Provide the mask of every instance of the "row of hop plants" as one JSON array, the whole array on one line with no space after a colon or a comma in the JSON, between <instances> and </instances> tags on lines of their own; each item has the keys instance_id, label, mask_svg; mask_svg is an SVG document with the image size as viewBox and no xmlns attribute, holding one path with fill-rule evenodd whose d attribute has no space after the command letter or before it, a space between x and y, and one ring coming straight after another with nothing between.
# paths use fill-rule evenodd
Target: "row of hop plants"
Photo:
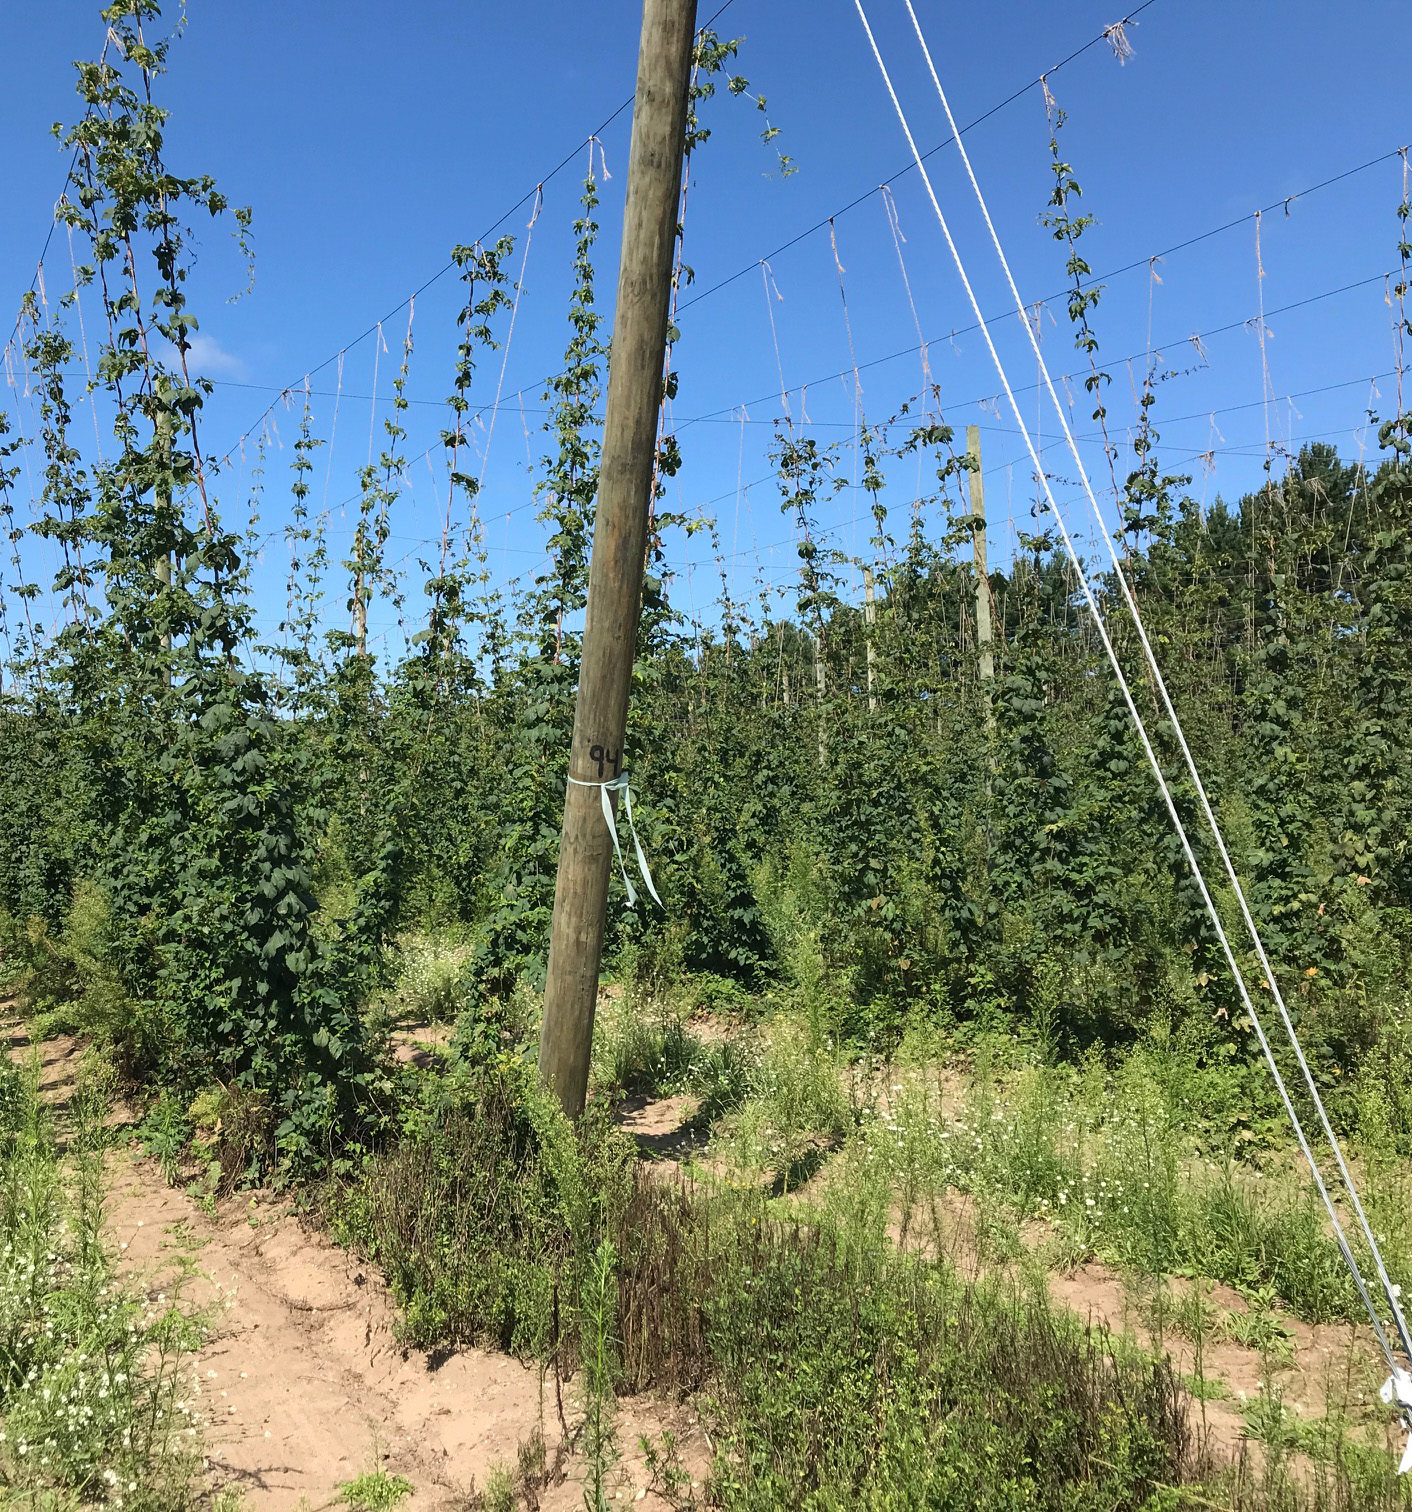
<instances>
[{"instance_id":1,"label":"row of hop plants","mask_svg":"<svg viewBox=\"0 0 1412 1512\"><path fill-rule=\"evenodd\" d=\"M118 45L78 71L82 118L61 137L75 155L75 189L60 210L80 252L78 284L101 309L94 380L114 429L102 457L85 455L74 426L75 291L22 321L40 422L27 475L18 431L0 436L0 507L11 553L4 627L15 652L0 714L0 898L11 954L34 975L87 977L126 1069L190 1097L216 1081L258 1093L270 1111L261 1169L318 1167L347 1135L386 1118L386 1087L358 1008L376 989L393 933L434 923L463 933L470 998L542 979L598 470L597 422L606 354L596 290L599 183L590 172L575 219L568 342L552 383L536 495L550 565L509 590L490 575L469 436L472 397L509 329L517 289L512 241L455 249L462 290L447 404L442 540L416 609L387 554L406 466L410 324L378 450L360 474L352 550L338 566L309 500L318 437L306 395L292 459L287 606L273 644L255 631L249 515L225 524L200 431L209 386L192 370L191 219L228 218L243 243L251 221L208 178L171 172L161 88L169 51L153 0L121 0L102 13ZM718 623L692 627L672 603L663 536L689 525L665 500L681 451L664 433L628 749L639 825L667 906L664 914L610 908L610 951L634 950L759 989L789 978L807 955L848 1007L839 1032L884 1047L920 1018L958 1027L1036 1022L1064 1054L1138 1038L1163 1023L1196 1035L1212 1065L1253 1051L1192 885L1051 539L1039 529L982 585L970 560L969 473L935 387L888 419L869 418L860 441L878 600L868 612L845 589L853 564L827 545L844 457L781 419L773 452L782 503L802 552L792 608L750 610L724 577ZM1114 463L1127 568L1278 964L1325 1082L1357 1089L1362 1074L1395 1083L1400 1052L1388 1009L1407 964L1412 893L1407 851L1409 444L1403 416L1383 425L1384 460L1366 468L1312 446L1254 496L1204 510L1159 465L1154 371L1128 476ZM1072 173L1054 120L1055 193L1045 216L1077 283L1071 313L1099 411L1105 386ZM743 95L733 44L705 33L698 44L690 149L707 140L702 113L718 78ZM401 654L380 663L366 632L373 604L390 605L407 627ZM994 600L996 675L982 680L971 607L978 587ZM897 524L895 462L916 456L934 479ZM36 536L53 543L62 566L44 590L25 572ZM38 632L38 603L65 607L57 635ZM37 480L25 514L20 477Z\"/></svg>"}]
</instances>

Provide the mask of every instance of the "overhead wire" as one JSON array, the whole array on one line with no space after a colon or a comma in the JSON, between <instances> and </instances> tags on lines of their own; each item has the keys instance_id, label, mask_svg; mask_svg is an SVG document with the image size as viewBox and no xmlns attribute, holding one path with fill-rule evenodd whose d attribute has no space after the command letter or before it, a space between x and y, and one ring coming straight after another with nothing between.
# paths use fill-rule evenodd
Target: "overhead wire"
<instances>
[{"instance_id":1,"label":"overhead wire","mask_svg":"<svg viewBox=\"0 0 1412 1512\"><path fill-rule=\"evenodd\" d=\"M812 234L825 228L832 220L865 201L880 189L888 193L887 186L906 173L910 172L918 164L909 162L904 168L873 190L837 210L775 250L770 256L777 255ZM953 121L953 135L922 154L924 160L932 156L953 142L958 142L961 135L977 126L1034 88L1040 82L1036 78L988 110L974 121L958 129ZM1388 153L1372 159L1325 179L1306 189L1275 202L1268 208L1287 207L1295 200L1337 183L1369 168L1396 154ZM489 236L532 197L538 194L542 190L542 186L571 163L581 146L567 155L537 184L535 189L524 195L495 222L483 236ZM1245 223L1249 216L1241 216L1181 241L1155 256L1167 256ZM377 320L331 357L308 370L310 376L321 371L334 361L338 362L340 371L340 381L337 388L342 389L342 361L349 347L358 343L377 330L383 322ZM1051 75L1102 42L1108 34L1106 30L1097 35L1046 71ZM394 314L418 294L429 287L448 272L452 264L448 263L420 285L409 297L382 318L385 320ZM1345 285L1337 290L1329 291L1285 307L1286 310L1297 308L1306 303L1312 303L1315 299L1332 297L1337 294L1353 289L1363 287L1377 279L1371 278L1355 284ZM741 274L733 275L732 279L724 280L694 296L683 304L683 308L699 302L750 269L741 269ZM590 136L599 134L622 114L632 102L630 97L622 103ZM1133 268L1150 265L1151 258L1144 258L1104 274L1094 276L1097 278L1114 277ZM884 358L861 364L852 363L852 371L857 383L857 373L865 368L877 365L881 361L892 360ZM682 421L683 429L686 425L705 423L713 416L700 416ZM1125 20L1130 21L1147 8L1155 0L1146 0L1146 3L1133 10ZM728 7L731 0L727 0L727 4L720 7L705 25L710 26ZM1211 335L1235 328L1245 322L1236 322L1229 326L1219 327L1204 335ZM257 423L257 427L261 424L279 401L277 398ZM279 395L288 393L289 389L278 390ZM428 449L424 456L429 456L434 447ZM757 267L758 263L752 262L748 267ZM331 466L333 460L330 449L329 462ZM1273 315L1283 311L1271 311ZM40 268L44 262L41 255ZM233 387L235 385L227 384L223 386ZM46 251L49 244L46 238ZM247 438L252 432L246 432ZM416 402L431 402L429 401L412 401ZM526 390L520 390L521 395ZM326 477L326 490L328 480ZM53 228L51 224L51 236ZM476 413L484 413L483 410ZM517 510L510 513L520 512Z\"/></svg>"},{"instance_id":2,"label":"overhead wire","mask_svg":"<svg viewBox=\"0 0 1412 1512\"><path fill-rule=\"evenodd\" d=\"M257 430L266 416L280 401L278 396L298 390L304 378L312 378L369 337L419 295L435 285L455 266L454 258L441 266L404 298L325 359L307 369L303 375L275 391L278 395L222 456L227 461L241 443ZM479 240L484 242L576 159L584 140L594 141L634 103L631 94L535 184L481 233ZM848 212L911 170L909 164L889 178L782 245L776 252L784 251L827 226L829 220ZM972 130L1025 95L1040 82L1036 77L995 104L963 129ZM1045 71L1052 75L1108 38L1106 29ZM759 265L758 258L741 271L681 303L683 310L725 287ZM698 35L713 26L735 0L726 0L698 29ZM1144 0L1123 19L1127 25L1157 0ZM551 373L534 385L516 391L512 398L557 376ZM950 138L929 150L928 156L949 145Z\"/></svg>"},{"instance_id":3,"label":"overhead wire","mask_svg":"<svg viewBox=\"0 0 1412 1512\"><path fill-rule=\"evenodd\" d=\"M1243 225L1255 215L1283 209L1287 212L1291 205L1368 170L1397 156L1400 149L1392 149L1283 197L1260 209L1209 228L1161 250L1119 266L1093 275L1084 282L1084 287L1121 276L1139 268L1149 267L1154 259L1164 259ZM768 260L828 226L829 222L882 191L889 191L900 172L814 224L761 259L756 259L743 269L682 302L679 307L683 311L727 287ZM535 188L524 195L481 236L482 242L499 229L509 217L540 192L547 183L573 161L582 147L582 142L544 177ZM227 388L266 388L277 395L265 412L250 426L225 454L227 460L237 445L257 429L264 417L279 401L278 396L291 391L298 383L279 388L219 379L217 386ZM1317 301L1361 288L1385 278L1384 272L1269 312L1278 315ZM929 343L919 334L919 344L856 364L859 373L915 353L944 338L937 336ZM1038 78L995 105L959 131L963 134L1020 98L1040 82ZM335 354L309 369L305 376L313 376L377 330L382 321L375 321ZM1107 38L1104 31L1045 72L1051 75ZM543 386L560 374L550 373L512 392L507 398L516 399ZM414 298L439 280L455 264L447 263L407 297ZM629 98L589 136L596 137L632 103ZM943 333L948 338L974 333L978 328L973 324ZM850 375L846 368L809 381L821 383ZM1242 321L1201 333L1202 337L1219 334L1247 323ZM929 157L959 139L953 135L922 156ZM1146 0L1145 4L1130 12L1124 23L1129 22L1156 0ZM1069 290L1062 290L1043 297L1043 304L1068 295ZM721 411L681 423L684 427L726 412ZM383 318L384 322L408 303L405 299ZM705 26L710 27L726 7L722 6ZM413 399L409 403L425 405L440 401ZM1007 310L991 318L995 320L1011 318ZM772 396L766 395L747 402L756 403Z\"/></svg>"},{"instance_id":4,"label":"overhead wire","mask_svg":"<svg viewBox=\"0 0 1412 1512\"><path fill-rule=\"evenodd\" d=\"M745 424L774 425L774 420L753 420L747 415L748 407L778 398L788 407L788 394L794 389L785 387L784 394L776 391L702 415L681 419L677 427L678 433L696 425L716 423ZM1385 275L1378 274L1302 298L1266 312L1266 316L1278 316L1345 293L1357 291L1380 281ZM1243 318L1180 338L1176 344L1192 343L1202 352L1201 343L1216 336L1248 328L1251 318ZM1175 424L1185 420L1206 418L1210 415L1232 413L1261 406L1263 399L1241 404L1222 406L1190 415L1169 417L1166 424ZM1352 379L1293 392L1280 398L1304 398L1371 381L1366 375ZM991 395L981 395L968 399L951 402L948 406L952 413L976 407L987 408L991 403ZM373 396L365 394L347 394L340 385L334 393L313 390L315 397L335 397L335 414L339 397L367 401ZM327 486L329 479L325 478L325 506L320 517L326 520L334 509L341 509L357 501L358 493L350 494L332 508L327 506ZM793 422L797 429L835 425L852 429L852 422L809 421L796 418ZM860 372L879 364L916 351L915 347L882 359L876 359L858 364ZM430 456L442 443L439 437L423 451L412 456L409 462L420 462ZM533 500L505 511L507 526L509 519L533 507ZM1041 388L1040 380L1033 383L1013 386L1013 392L1019 394L1037 391ZM468 413L470 418L481 418L492 406L484 405ZM440 408L445 401L411 400L412 404L430 404ZM770 480L762 478L743 487L748 500L748 490ZM852 371L850 367L828 376L833 378L848 377ZM540 413L535 407L525 407L521 401L520 409L526 413ZM1193 456L1192 460L1197 460L1214 450L1207 448ZM1371 382L1391 375L1384 373L1372 375ZM522 396L527 389L522 389L507 397L514 398ZM828 380L823 378L810 380L816 386ZM1222 446L1221 453L1230 453L1235 449ZM1061 375L1061 382L1077 375ZM333 459L330 448L329 465L330 471ZM798 385L802 391L810 385ZM1173 343L1163 343L1169 349ZM1083 439L1093 439L1084 433ZM1132 357L1143 355L1135 352ZM281 391L282 396L289 391Z\"/></svg>"},{"instance_id":5,"label":"overhead wire","mask_svg":"<svg viewBox=\"0 0 1412 1512\"><path fill-rule=\"evenodd\" d=\"M1105 28L1034 79L1017 89L940 143L920 155L924 162L1035 88L1045 76L1051 76L1102 43L1111 39L1111 28ZM329 357L309 368L304 376L306 380L336 362L339 366L338 392L342 392L342 364L348 350L376 332L384 322L441 279L455 265L453 259L441 267L380 319L373 322ZM828 227L831 222L880 192L887 198L890 194L890 186L914 168L916 163L908 163L876 187L857 197L788 240L768 255L773 257ZM1187 238L1161 251L1100 274L1093 275L1093 281L1117 277L1136 268L1149 266L1153 257L1166 257L1244 224L1251 216L1243 215ZM1272 202L1264 210L1287 209L1295 202L1356 175L1397 155L1398 149L1393 149ZM480 239L484 241L530 200L540 198L544 186L575 160L582 146L581 142L545 174L532 189L526 192L483 232ZM854 377L866 370L927 348L919 332L919 345L879 358L851 364L851 369L827 375L827 379ZM304 385L297 379L294 384L271 390L277 396L261 415L223 455L227 462L237 448L254 433L285 395ZM1375 275L1367 279L1313 296L1269 313L1273 315L1287 312L1319 299L1328 298L1371 284L1384 275ZM732 283L759 264L758 258L734 274L683 302L680 308L685 309ZM589 135L589 140L601 134L633 103L630 95ZM724 417L724 411L683 419L680 429ZM729 7L733 0L726 0L704 24L701 30L709 29ZM1129 24L1156 0L1146 0L1124 17L1123 25ZM258 387L222 379L217 385L224 388ZM1245 322L1238 322L1201 334L1205 336L1220 334ZM508 397L520 397L536 385L527 385ZM77 160L76 150L65 184L65 192ZM949 332L951 336L966 334L976 327L969 327ZM41 267L50 241L46 238L45 247L37 267ZM412 404L431 404L439 401L413 399ZM322 396L320 390L311 391L316 398ZM50 226L51 237L57 218Z\"/></svg>"},{"instance_id":6,"label":"overhead wire","mask_svg":"<svg viewBox=\"0 0 1412 1512\"><path fill-rule=\"evenodd\" d=\"M1265 312L1265 318L1285 314L1383 282L1389 275L1385 272L1378 273L1324 290ZM1158 351L1212 338L1249 327L1255 317L1246 317L1158 344ZM857 364L861 372L913 355L920 349L916 346L911 346ZM849 376L851 368L844 368L813 378L800 387L816 386ZM718 409L694 418L689 424L699 424L728 415L742 401L736 401L735 405ZM979 323L950 331L951 336L978 333L982 328ZM1001 315L986 317L987 323L994 324L1014 317L1014 312L1008 310ZM743 402L750 404L760 404L768 401L773 395L765 392ZM1015 387L1016 393L1026 393L1041 386L1038 382ZM1144 352L1134 352L1116 361L1130 361L1142 356ZM987 395L967 403L980 405L994 396ZM1052 295L1038 303L1045 304L1061 295ZM935 345L937 337L926 345ZM1069 373L1066 378L1078 376Z\"/></svg>"},{"instance_id":7,"label":"overhead wire","mask_svg":"<svg viewBox=\"0 0 1412 1512\"><path fill-rule=\"evenodd\" d=\"M972 131L1035 89L1045 77L1061 70L1110 38L1111 28L1106 28L1041 74L1030 80L961 128L953 128L953 133ZM766 260L774 258L828 227L831 223L885 190L912 171L915 164L910 162L894 173L764 255ZM760 259L756 259L683 303L684 309L724 289L750 273ZM1145 0L1126 15L1120 25L1130 25L1157 0ZM942 151L957 139L954 134L926 151L920 158L924 162Z\"/></svg>"},{"instance_id":8,"label":"overhead wire","mask_svg":"<svg viewBox=\"0 0 1412 1512\"><path fill-rule=\"evenodd\" d=\"M580 139L549 171L538 178L534 186L523 194L483 231L476 240L484 243L527 204L540 201L545 186L576 160L585 142L595 142L633 103L634 95L630 94L584 138ZM443 279L457 265L454 256L441 266L406 297L327 358L305 371L304 377L313 377L375 332L409 303ZM724 1L697 30L697 35L711 28L735 0ZM301 380L297 378L280 392L288 392L297 387ZM248 435L261 423L262 416L243 434Z\"/></svg>"},{"instance_id":9,"label":"overhead wire","mask_svg":"<svg viewBox=\"0 0 1412 1512\"><path fill-rule=\"evenodd\" d=\"M1398 1372L1395 1356L1277 1061L1213 897L1118 656L1103 615L1045 471L1041 465L952 233L918 150L908 119L884 62L862 0L854 2L888 94L915 159L945 239L1031 459L1100 638L1205 907L1328 1216L1338 1244L1390 1367ZM1113 564L1115 576L1141 644L1148 667L1181 750L1255 950L1292 1042L1310 1094L1374 1259L1404 1351L1412 1357L1401 1308L1307 1063L1304 1059L1255 924L1142 621L1048 371L965 148L958 140L957 146L1044 377L1044 381ZM954 118L910 0L904 1L949 122Z\"/></svg>"}]
</instances>

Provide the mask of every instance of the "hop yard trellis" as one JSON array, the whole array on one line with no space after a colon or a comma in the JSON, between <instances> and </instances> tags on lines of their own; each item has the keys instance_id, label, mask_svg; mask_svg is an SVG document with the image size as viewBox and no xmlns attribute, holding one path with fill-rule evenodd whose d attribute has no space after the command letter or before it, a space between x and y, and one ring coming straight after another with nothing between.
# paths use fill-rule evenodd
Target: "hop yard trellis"
<instances>
[{"instance_id":1,"label":"hop yard trellis","mask_svg":"<svg viewBox=\"0 0 1412 1512\"><path fill-rule=\"evenodd\" d=\"M411 311L430 283L407 300L408 338L400 376L389 398L380 366L384 329L400 309L367 328L374 340L367 462L374 471L346 503L370 511L370 537L352 554L350 616L337 607L286 613L286 650L304 646L297 706L268 647L251 634L249 587L260 543L225 533L196 502L218 474L203 458L194 437L200 384L186 362L131 370L141 403L130 384L110 402L124 433L108 448L100 433L88 331L122 313L104 299L101 321L82 321L97 294L70 258L74 298L66 307L42 275L7 364L17 448L7 454L11 610L25 653L12 659L18 700L9 732L23 745L38 729L60 730L53 746L37 746L47 761L71 734L69 691L82 714L80 743L109 756L104 724L117 706L109 691L93 692L110 663L131 678L136 701L151 700L173 723L190 720L213 737L190 748L143 743L152 730L125 732L166 777L196 771L182 810L168 808L156 782L121 795L125 813L141 812L145 842L155 846L167 826L270 897L270 916L242 924L213 870L194 878L174 870L159 897L178 923L150 951L118 964L223 1070L253 1077L280 1094L298 1089L275 1140L282 1155L314 1160L325 1131L356 1115L342 1083L354 1088L367 1070L346 1012L368 958L398 916L411 916L429 874L470 919L491 921L477 965L483 981L542 966L567 710L578 662L576 611L541 587L509 606L485 576L492 553L481 514L491 443L502 404L523 398L526 389L503 392L528 256L528 227L510 307L484 313L487 333L469 342L483 356L499 341L503 355L472 401L457 379L448 446L443 435L421 455L449 452L449 476L435 476L436 530L410 538L402 525L411 499L414 445L388 427L385 453L374 461L380 405L400 432L415 402L404 386L412 366ZM949 950L967 962L947 991L966 1004L983 967L985 923L971 915L986 890L967 874L966 847L984 849L993 837L953 811L926 775L908 742L930 758L973 737L969 694L973 654L967 576L951 545L928 538L948 513L962 519L961 471L942 412L961 407L942 389L918 320L910 360L920 351L923 389L905 394L887 421L871 408L864 422L858 317L843 293L846 366L837 372L849 411L837 451L815 445L809 488L792 487L795 535L777 544L804 551L797 603L803 613L781 612L788 584L766 583L759 619L732 637L706 613L694 613L690 634L678 640L665 604L668 561L660 544L651 561L658 583L649 586L649 614L631 649L667 690L644 700L631 735L645 767L638 813L673 914L690 930L696 957L745 976L771 968L749 868L790 832L790 805L808 813L809 837L827 854L830 906L840 931L899 1003L915 1002L926 974L944 975ZM1002 645L1051 627L1056 634L1039 671L1005 691L1001 716L1008 730L1023 728L1025 758L1046 774L1047 796L1014 803L1014 836L997 876L1023 853L1024 838L1046 849L1059 890L1099 889L1081 869L1085 845L1102 858L1107 838L1091 834L1069 848L1039 837L1078 828L1083 817L1055 797L1063 767L1046 746L1044 680L1061 681L1095 649L1075 630L1069 597L1080 590L1093 611L1100 643L1122 679L1122 661L1101 613L1114 591L1122 598L1163 714L1174 732L1197 809L1209 822L1228 885L1272 989L1279 983L1144 628L1161 599L1143 605L1115 556L1112 585L1095 586L1046 474L1046 454L1032 446L1017 405L1015 425L1063 532L1066 561L1013 570L997 599ZM244 971L271 1000L273 1032L288 1037L289 1058L272 1066L227 1009L214 1023L201 1018L202 994L211 988L194 953L182 957L187 929L219 918L219 998ZM749 497L741 465L753 407L780 405L784 440L799 473L801 448L827 435L816 397L825 381L785 384L788 336L774 330L771 341L780 389L763 399L730 406L726 427L739 432L736 485L723 497ZM343 824L345 878L350 899L346 955L333 958L306 927L317 867L314 852L330 833L312 816L330 808ZM11 867L5 907L25 898L54 914L62 903L65 866L86 853L75 834L69 856L43 855L32 837L24 839L25 867ZM1161 793L1262 1049L1280 1075L1219 909L1197 866L1179 793ZM916 452L917 479L925 481L924 453L936 453L939 486L919 480L907 501L915 506L910 540L893 541L885 501L903 474L899 454ZM566 427L559 456L571 455L576 486L594 494L597 411L588 402ZM858 545L839 540L873 514L871 553L864 567L882 586L870 616L840 584ZM405 607L399 572L420 551L440 552L426 622ZM328 531L339 407L354 400L344 389L347 343L325 366L337 362L323 503L314 522L292 528ZM1053 403L1098 530L1112 548L1097 500L1043 354L1036 348L1041 390ZM455 521L450 502L475 419L485 416L475 494ZM666 441L707 432L712 415L674 417L651 457L656 484L664 485L676 464ZM827 275L842 293L845 262L836 227L850 205L814 227ZM1348 1182L1357 1228L1370 1246L1386 1312L1404 1333L1394 1288L1378 1255L1374 1232ZM463 797L472 818L459 829L419 790L430 774ZM125 900L128 920L152 918L150 878L109 877ZM269 465L282 443L265 421L251 434L251 449L263 448L250 492L267 498ZM96 446L90 458L75 446L65 408L75 400L90 403ZM840 497L852 496L866 510L839 524L828 519L820 503L852 460ZM807 751L808 762L790 765L768 723L744 730L755 708L782 718L786 744ZM1124 699L1161 781L1163 765L1140 717L1141 690L1123 681ZM904 892L914 884L944 920L944 943L936 924L908 917ZM1310 1157L1339 1240L1358 1284L1364 1285L1337 1206L1324 1189L1318 1163ZM256 794L250 825L221 829L209 817ZM146 648L176 676L156 679L123 659ZM447 542L457 528L475 568L449 573ZM1381 570L1392 547L1372 545L1357 558L1358 574ZM723 555L723 617L744 624ZM303 721L316 721L338 755L301 743ZM115 811L116 795L96 788L91 795L101 827ZM564 540L523 548L536 561L571 554ZM319 618L351 641L314 649ZM888 194L881 195L896 256L901 258L901 230ZM1348 1177L1329 1116L1316 1105L1341 1177ZM464 607L453 633L438 618L450 603L446 583ZM87 499L103 505L105 536L83 523ZM725 288L729 279L674 306L686 322L701 298ZM743 791L767 846L742 830ZM379 682L372 661L380 643L397 667ZM275 971L250 963L249 930L264 929L256 959L278 963ZM184 490L191 494L195 524L170 518ZM1346 759L1375 772L1378 759L1350 746ZM1268 510L1286 507L1275 479L1263 491ZM15 502L27 491L38 519L15 518ZM927 427L902 415L903 403L929 408ZM63 334L66 309L79 319L77 348ZM85 375L75 397L66 370L78 359ZM311 461L296 443L296 479L306 480ZM1376 521L1384 534L1399 528L1390 506ZM766 297L795 296L784 273ZM1034 339L1018 291L1012 315ZM1301 1059L1298 1073L1314 1099L1319 1086ZM542 184L520 203L538 217ZM1397 612L1394 591L1374 605L1380 615ZM314 394L307 379L274 401ZM1336 295L1383 281L1383 274L1332 290ZM159 561L174 555L175 581L162 579ZM597 823L602 793L585 795L590 817ZM924 179L929 155L915 150L912 168ZM1121 26L1091 40L1120 46ZM371 605L388 617L380 628L363 618ZM1282 1027L1293 1030L1282 995L1275 1002ZM1382 635L1388 621L1371 617L1363 630ZM526 498L507 511L507 518L537 508ZM917 317L906 265L900 265L909 306ZM591 300L591 267L575 285ZM279 816L307 811L309 822L289 824ZM973 329L989 340L979 303ZM591 743L622 755L615 737ZM1256 403L1269 409L1268 374ZM261 788L255 777L276 772L279 781ZM760 774L774 774L780 790L772 793ZM160 442L158 423L167 414L168 441ZM964 140L946 108L952 140ZM1267 318L1260 284L1259 334ZM107 340L109 364L123 344ZM1022 892L1028 880L1018 873L1010 885ZM1369 1314L1389 1344L1377 1308ZM160 1067L162 1075L181 1075L181 1067Z\"/></svg>"},{"instance_id":2,"label":"hop yard trellis","mask_svg":"<svg viewBox=\"0 0 1412 1512\"><path fill-rule=\"evenodd\" d=\"M1025 443L1083 595L1225 957L1334 1232L1391 1372L1382 1392L1385 1401L1398 1403L1412 1432L1412 1339L1400 1304L1400 1288L1393 1283L1304 1052L1262 938L1131 589L1072 434L1065 406L1060 402L967 153L911 0L903 1L1018 312L1040 366L1042 378L1112 564L1113 575L1139 641L1147 669L1197 795L1205 823L1246 930L1313 1105L1320 1128L1369 1252L1403 1354L1399 1361L1369 1291L1263 1027L1243 971L1228 938L1223 918L1209 887L1086 572L1027 429L958 250L878 47L862 0L855 0L857 11L952 256ZM1118 26L1114 48L1121 60L1131 52ZM1265 337L1263 291L1259 334L1263 364ZM1412 1436L1399 1469L1412 1469Z\"/></svg>"}]
</instances>

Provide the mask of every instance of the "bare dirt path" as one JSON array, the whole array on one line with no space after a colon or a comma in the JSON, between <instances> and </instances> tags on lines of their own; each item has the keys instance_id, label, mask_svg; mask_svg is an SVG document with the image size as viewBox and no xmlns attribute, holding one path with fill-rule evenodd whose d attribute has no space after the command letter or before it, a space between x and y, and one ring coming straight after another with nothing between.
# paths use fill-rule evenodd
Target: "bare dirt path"
<instances>
[{"instance_id":1,"label":"bare dirt path","mask_svg":"<svg viewBox=\"0 0 1412 1512\"><path fill-rule=\"evenodd\" d=\"M546 1512L582 1507L582 1467L572 1443L579 1417L571 1383L562 1392L569 1439L564 1439L552 1378L506 1355L471 1349L435 1357L402 1348L395 1336L396 1309L378 1275L265 1194L245 1194L212 1206L168 1185L156 1163L122 1146L110 1158L109 1229L125 1275L155 1299L174 1296L209 1319L208 1339L195 1360L190 1404L203 1429L208 1485L241 1487L249 1507L278 1511L331 1506L341 1484L374 1467L407 1477L415 1489L406 1509L472 1508L496 1465L515 1472L522 1454L547 1466L534 1500ZM685 1448L687 1462L703 1474L710 1455L688 1411L641 1397L618 1403L617 1430L622 1456L613 1477L613 1499L660 1511L669 1505L652 1491L637 1447L639 1436L671 1429ZM66 1039L39 1046L42 1096L60 1106L73 1088L80 1047ZM32 1054L20 1026L6 1026L12 1054Z\"/></svg>"}]
</instances>

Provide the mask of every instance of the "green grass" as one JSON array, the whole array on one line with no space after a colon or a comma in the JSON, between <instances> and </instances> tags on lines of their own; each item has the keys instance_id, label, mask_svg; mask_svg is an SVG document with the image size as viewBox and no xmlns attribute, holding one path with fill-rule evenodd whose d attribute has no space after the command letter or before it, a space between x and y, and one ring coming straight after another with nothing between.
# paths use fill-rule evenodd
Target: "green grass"
<instances>
[{"instance_id":1,"label":"green grass","mask_svg":"<svg viewBox=\"0 0 1412 1512\"><path fill-rule=\"evenodd\" d=\"M399 943L400 969L394 990L397 1007L402 1014L432 1022L451 1022L465 1006L468 995L466 975L473 948L453 934L410 936Z\"/></svg>"},{"instance_id":2,"label":"green grass","mask_svg":"<svg viewBox=\"0 0 1412 1512\"><path fill-rule=\"evenodd\" d=\"M753 1037L705 1039L692 1028L679 1002L653 1001L643 1010L637 1009L634 994L623 994L601 1006L595 1030L593 1069L594 1086L605 1095L627 1094L660 1097L692 1092L700 1099L700 1117L709 1121L738 1106L755 1091L761 1061ZM691 1002L691 995L683 993L680 997Z\"/></svg>"}]
</instances>

